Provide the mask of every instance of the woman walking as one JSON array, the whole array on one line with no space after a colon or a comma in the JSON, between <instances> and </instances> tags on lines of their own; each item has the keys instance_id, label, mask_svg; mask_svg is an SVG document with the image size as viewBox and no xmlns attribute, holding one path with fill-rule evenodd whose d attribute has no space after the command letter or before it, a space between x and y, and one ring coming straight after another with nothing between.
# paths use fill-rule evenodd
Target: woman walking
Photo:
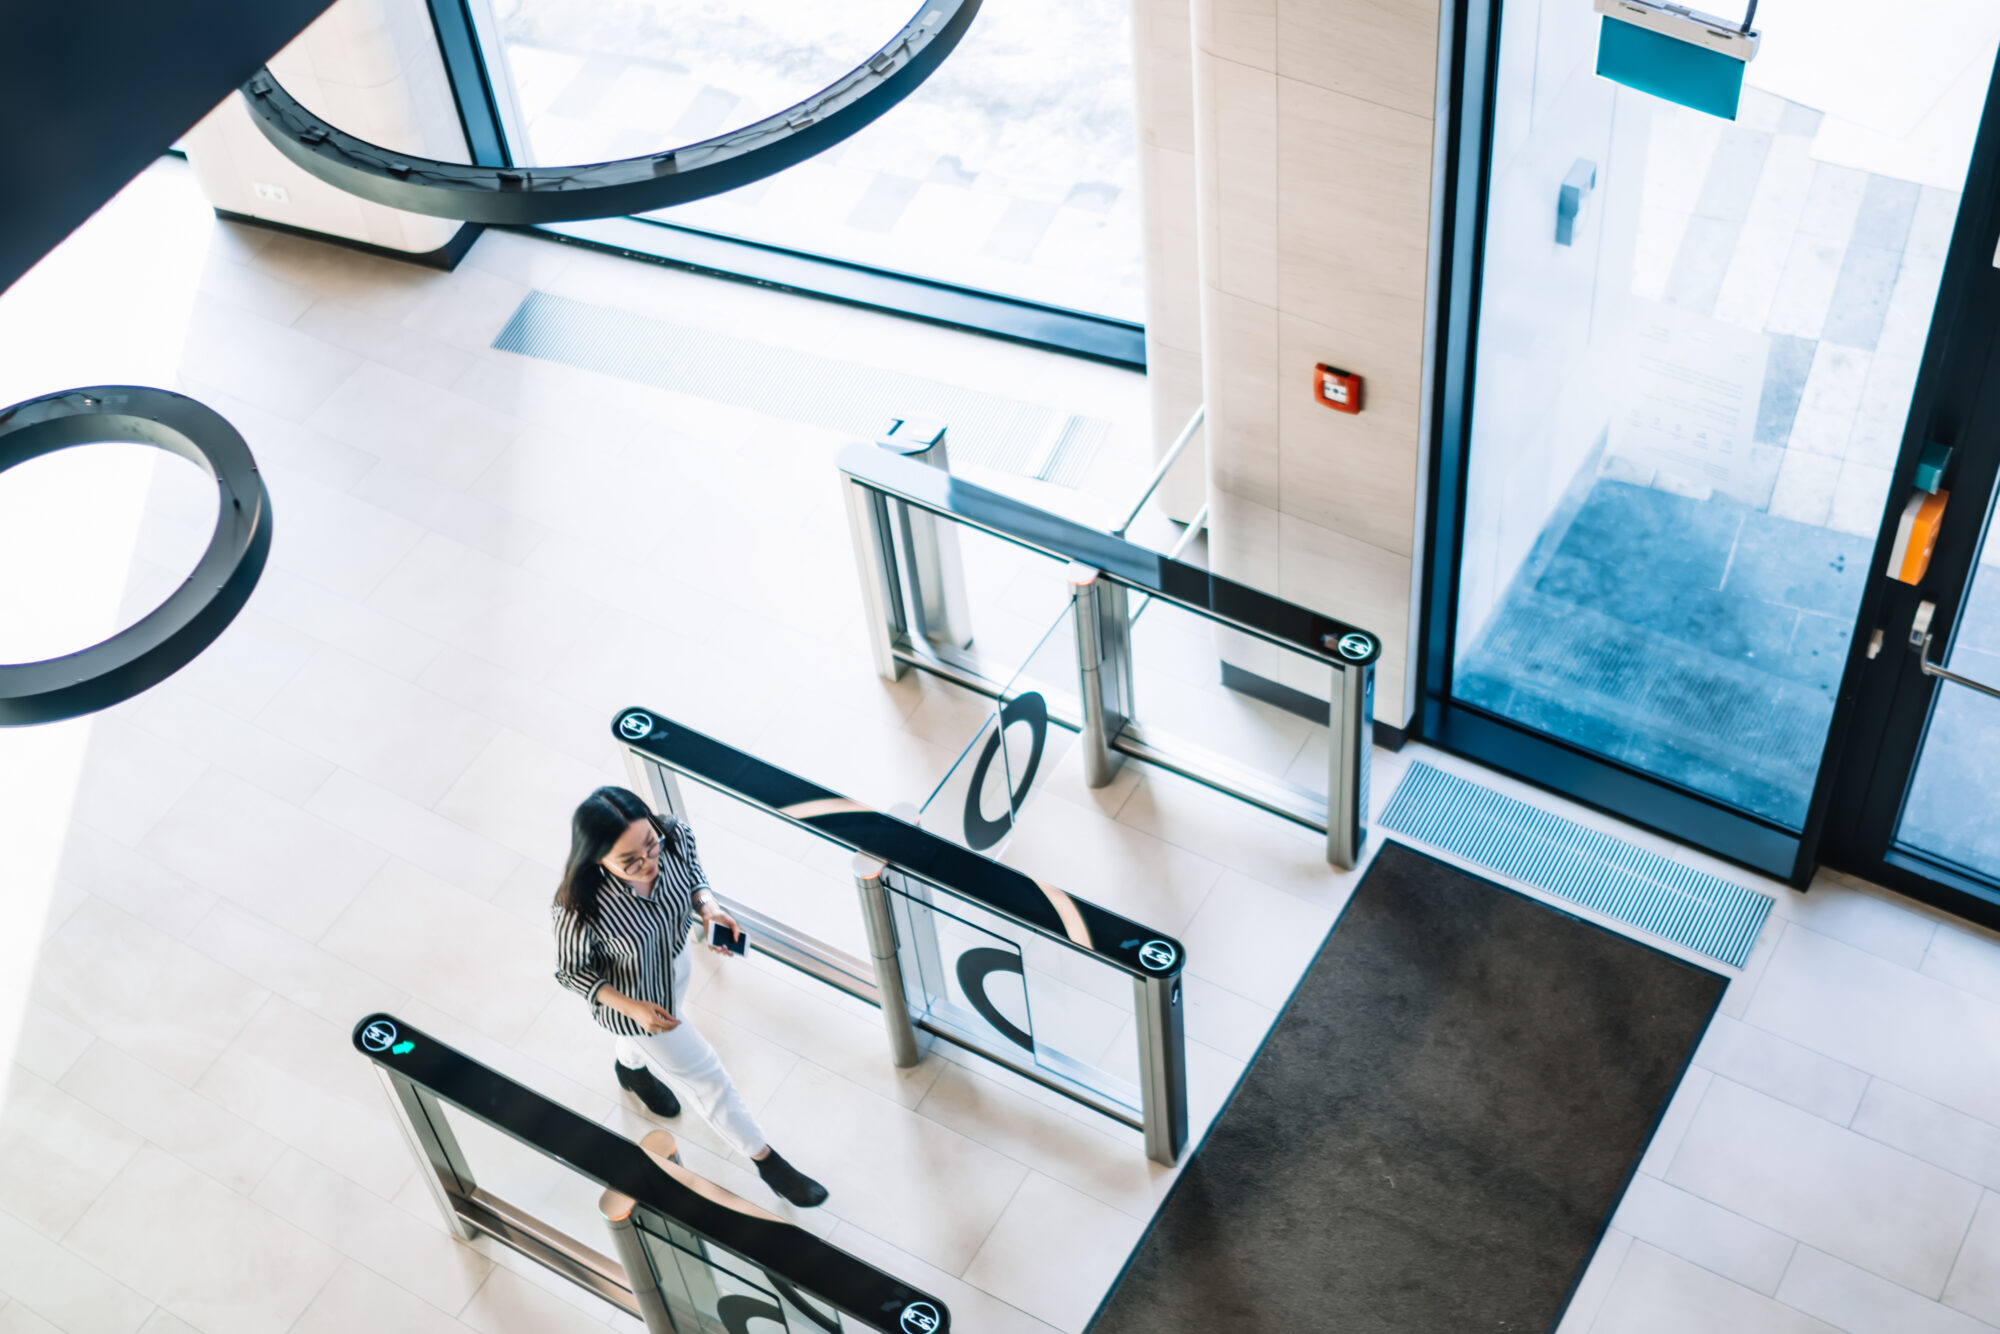
<instances>
[{"instance_id":1,"label":"woman walking","mask_svg":"<svg viewBox=\"0 0 2000 1334\"><path fill-rule=\"evenodd\" d=\"M766 1185L795 1206L813 1207L827 1199L826 1189L790 1165L769 1144L709 1042L678 1014L693 967L687 940L697 915L705 928L720 923L734 937L741 931L718 903L701 869L691 831L683 820L656 817L634 792L608 785L593 792L573 813L571 850L553 907L560 984L589 1000L597 1023L615 1035L617 1081L657 1116L676 1117L680 1104L661 1077L679 1081L706 1120L730 1146L752 1160Z\"/></svg>"}]
</instances>

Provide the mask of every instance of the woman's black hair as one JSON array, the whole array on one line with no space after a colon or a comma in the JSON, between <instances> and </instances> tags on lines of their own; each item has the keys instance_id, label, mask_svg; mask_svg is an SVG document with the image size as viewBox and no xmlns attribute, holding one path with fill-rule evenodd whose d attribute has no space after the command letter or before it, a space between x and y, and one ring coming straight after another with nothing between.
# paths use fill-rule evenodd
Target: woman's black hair
<instances>
[{"instance_id":1,"label":"woman's black hair","mask_svg":"<svg viewBox=\"0 0 2000 1334\"><path fill-rule=\"evenodd\" d=\"M576 913L587 921L596 922L599 893L609 872L600 864L635 820L646 819L654 825L664 849L678 856L681 850L681 825L678 819L657 817L635 793L620 786L599 787L575 809L572 820L572 844L554 902L559 907Z\"/></svg>"}]
</instances>

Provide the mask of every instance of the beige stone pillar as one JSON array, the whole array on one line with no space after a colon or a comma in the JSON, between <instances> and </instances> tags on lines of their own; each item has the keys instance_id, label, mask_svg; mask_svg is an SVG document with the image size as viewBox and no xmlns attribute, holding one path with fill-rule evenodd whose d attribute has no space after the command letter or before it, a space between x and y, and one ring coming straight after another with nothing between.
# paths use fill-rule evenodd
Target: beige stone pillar
<instances>
[{"instance_id":1,"label":"beige stone pillar","mask_svg":"<svg viewBox=\"0 0 2000 1334\"><path fill-rule=\"evenodd\" d=\"M1193 0L1194 96L1202 316L1201 357L1207 411L1212 555L1216 570L1374 631L1385 643L1376 689L1376 720L1400 728L1411 711L1414 562L1421 550L1425 362L1440 21L1439 0ZM1312 371L1322 361L1364 376L1363 412L1339 414L1313 401ZM1312 691L1310 672L1280 682Z\"/></svg>"}]
</instances>

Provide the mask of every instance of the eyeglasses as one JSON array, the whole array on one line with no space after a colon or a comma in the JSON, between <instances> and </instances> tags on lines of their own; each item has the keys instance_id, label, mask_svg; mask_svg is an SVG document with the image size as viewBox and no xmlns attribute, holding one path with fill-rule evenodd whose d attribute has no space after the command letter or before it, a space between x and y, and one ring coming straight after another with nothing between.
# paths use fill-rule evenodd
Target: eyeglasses
<instances>
[{"instance_id":1,"label":"eyeglasses","mask_svg":"<svg viewBox=\"0 0 2000 1334\"><path fill-rule=\"evenodd\" d=\"M641 852L628 854L618 860L618 864L622 870L629 874L637 874L656 856L660 845L657 836L649 835L646 845Z\"/></svg>"}]
</instances>

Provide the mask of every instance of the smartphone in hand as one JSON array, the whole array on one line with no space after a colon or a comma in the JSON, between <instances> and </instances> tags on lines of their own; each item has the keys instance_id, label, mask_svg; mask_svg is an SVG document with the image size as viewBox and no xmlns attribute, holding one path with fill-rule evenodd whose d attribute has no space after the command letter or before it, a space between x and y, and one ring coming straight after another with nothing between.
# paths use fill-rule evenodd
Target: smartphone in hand
<instances>
[{"instance_id":1,"label":"smartphone in hand","mask_svg":"<svg viewBox=\"0 0 2000 1334\"><path fill-rule=\"evenodd\" d=\"M740 931L732 932L729 927L720 922L712 922L709 928L710 944L715 947L727 950L739 956L744 954L747 947L747 934Z\"/></svg>"}]
</instances>

